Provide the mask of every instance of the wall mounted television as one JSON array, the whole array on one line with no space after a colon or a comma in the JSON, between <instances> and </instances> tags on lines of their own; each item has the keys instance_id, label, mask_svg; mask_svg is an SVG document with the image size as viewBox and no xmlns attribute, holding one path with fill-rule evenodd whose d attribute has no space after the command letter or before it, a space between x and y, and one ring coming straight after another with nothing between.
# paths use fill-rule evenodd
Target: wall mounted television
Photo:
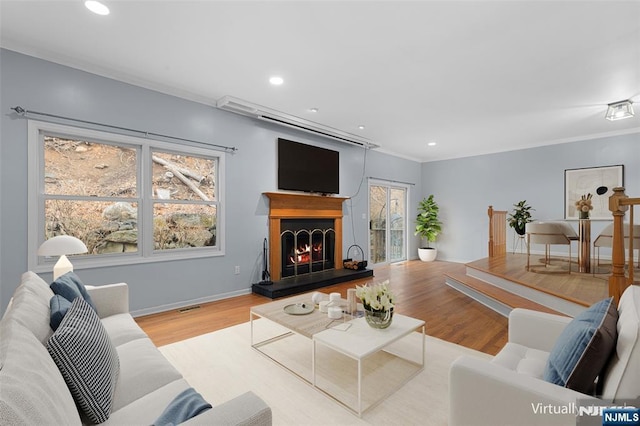
<instances>
[{"instance_id":1,"label":"wall mounted television","mask_svg":"<svg viewBox=\"0 0 640 426\"><path fill-rule=\"evenodd\" d=\"M314 146L279 138L278 143L278 189L327 194L339 194L339 152L324 148Z\"/></svg>"}]
</instances>

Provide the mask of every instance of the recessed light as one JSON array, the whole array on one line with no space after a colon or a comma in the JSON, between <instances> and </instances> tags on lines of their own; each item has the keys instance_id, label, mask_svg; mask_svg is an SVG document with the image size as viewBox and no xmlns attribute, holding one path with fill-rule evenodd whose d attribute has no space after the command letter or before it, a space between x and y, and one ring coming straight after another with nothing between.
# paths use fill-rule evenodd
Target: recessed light
<instances>
[{"instance_id":1,"label":"recessed light","mask_svg":"<svg viewBox=\"0 0 640 426\"><path fill-rule=\"evenodd\" d=\"M316 113L320 110L318 108L312 107L314 108L310 108L310 112Z\"/></svg>"},{"instance_id":2,"label":"recessed light","mask_svg":"<svg viewBox=\"0 0 640 426\"><path fill-rule=\"evenodd\" d=\"M271 78L270 76L269 82L273 85L282 85L284 81L282 77L276 76L272 76Z\"/></svg>"},{"instance_id":3,"label":"recessed light","mask_svg":"<svg viewBox=\"0 0 640 426\"><path fill-rule=\"evenodd\" d=\"M95 0L88 0L84 2L86 8L88 9L92 12L99 15L108 15L110 12L108 7L100 2Z\"/></svg>"},{"instance_id":4,"label":"recessed light","mask_svg":"<svg viewBox=\"0 0 640 426\"><path fill-rule=\"evenodd\" d=\"M358 129L363 130L365 129L365 126L364 125L360 125L359 124Z\"/></svg>"},{"instance_id":5,"label":"recessed light","mask_svg":"<svg viewBox=\"0 0 640 426\"><path fill-rule=\"evenodd\" d=\"M435 146L438 144L435 142L428 142L428 144L426 145L431 146Z\"/></svg>"}]
</instances>

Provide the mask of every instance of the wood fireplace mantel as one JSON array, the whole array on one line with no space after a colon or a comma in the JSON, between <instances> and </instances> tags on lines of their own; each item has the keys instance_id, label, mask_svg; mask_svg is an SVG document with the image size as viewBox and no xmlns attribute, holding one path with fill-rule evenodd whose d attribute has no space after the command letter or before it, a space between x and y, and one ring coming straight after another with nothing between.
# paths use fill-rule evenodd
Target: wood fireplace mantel
<instances>
[{"instance_id":1,"label":"wood fireplace mantel","mask_svg":"<svg viewBox=\"0 0 640 426\"><path fill-rule=\"evenodd\" d=\"M282 219L333 219L335 232L334 264L336 269L342 269L342 222L343 214L342 207L345 197L326 196L273 192L263 193L270 199L269 214L269 260L271 279L276 282L281 279L282 272L280 240Z\"/></svg>"}]
</instances>

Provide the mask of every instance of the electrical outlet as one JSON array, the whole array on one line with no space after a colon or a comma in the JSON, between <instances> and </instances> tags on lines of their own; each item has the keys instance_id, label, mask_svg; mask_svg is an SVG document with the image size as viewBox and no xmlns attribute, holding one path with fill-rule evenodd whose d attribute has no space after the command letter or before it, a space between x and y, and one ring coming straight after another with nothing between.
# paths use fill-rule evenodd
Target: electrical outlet
<instances>
[{"instance_id":1,"label":"electrical outlet","mask_svg":"<svg viewBox=\"0 0 640 426\"><path fill-rule=\"evenodd\" d=\"M363 213L362 215L362 219L365 220L366 220L366 213Z\"/></svg>"},{"instance_id":2,"label":"electrical outlet","mask_svg":"<svg viewBox=\"0 0 640 426\"><path fill-rule=\"evenodd\" d=\"M233 272L237 275L238 274L240 274L240 266L235 266L235 271Z\"/></svg>"}]
</instances>

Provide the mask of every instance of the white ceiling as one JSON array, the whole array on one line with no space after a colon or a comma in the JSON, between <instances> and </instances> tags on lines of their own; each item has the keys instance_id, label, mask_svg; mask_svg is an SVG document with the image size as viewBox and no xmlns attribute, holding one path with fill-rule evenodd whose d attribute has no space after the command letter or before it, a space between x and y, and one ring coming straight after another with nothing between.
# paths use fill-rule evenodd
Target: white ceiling
<instances>
[{"instance_id":1,"label":"white ceiling","mask_svg":"<svg viewBox=\"0 0 640 426\"><path fill-rule=\"evenodd\" d=\"M104 0L112 12L106 18L90 13L80 1L0 1L0 43L3 47L212 105L222 96L228 95L371 139L382 151L419 161L461 157L640 131L640 1L365 1L126 1ZM627 99L636 101L635 118L613 122L603 119L607 103ZM277 87L267 83L271 75L282 75L286 83Z\"/></svg>"}]
</instances>

